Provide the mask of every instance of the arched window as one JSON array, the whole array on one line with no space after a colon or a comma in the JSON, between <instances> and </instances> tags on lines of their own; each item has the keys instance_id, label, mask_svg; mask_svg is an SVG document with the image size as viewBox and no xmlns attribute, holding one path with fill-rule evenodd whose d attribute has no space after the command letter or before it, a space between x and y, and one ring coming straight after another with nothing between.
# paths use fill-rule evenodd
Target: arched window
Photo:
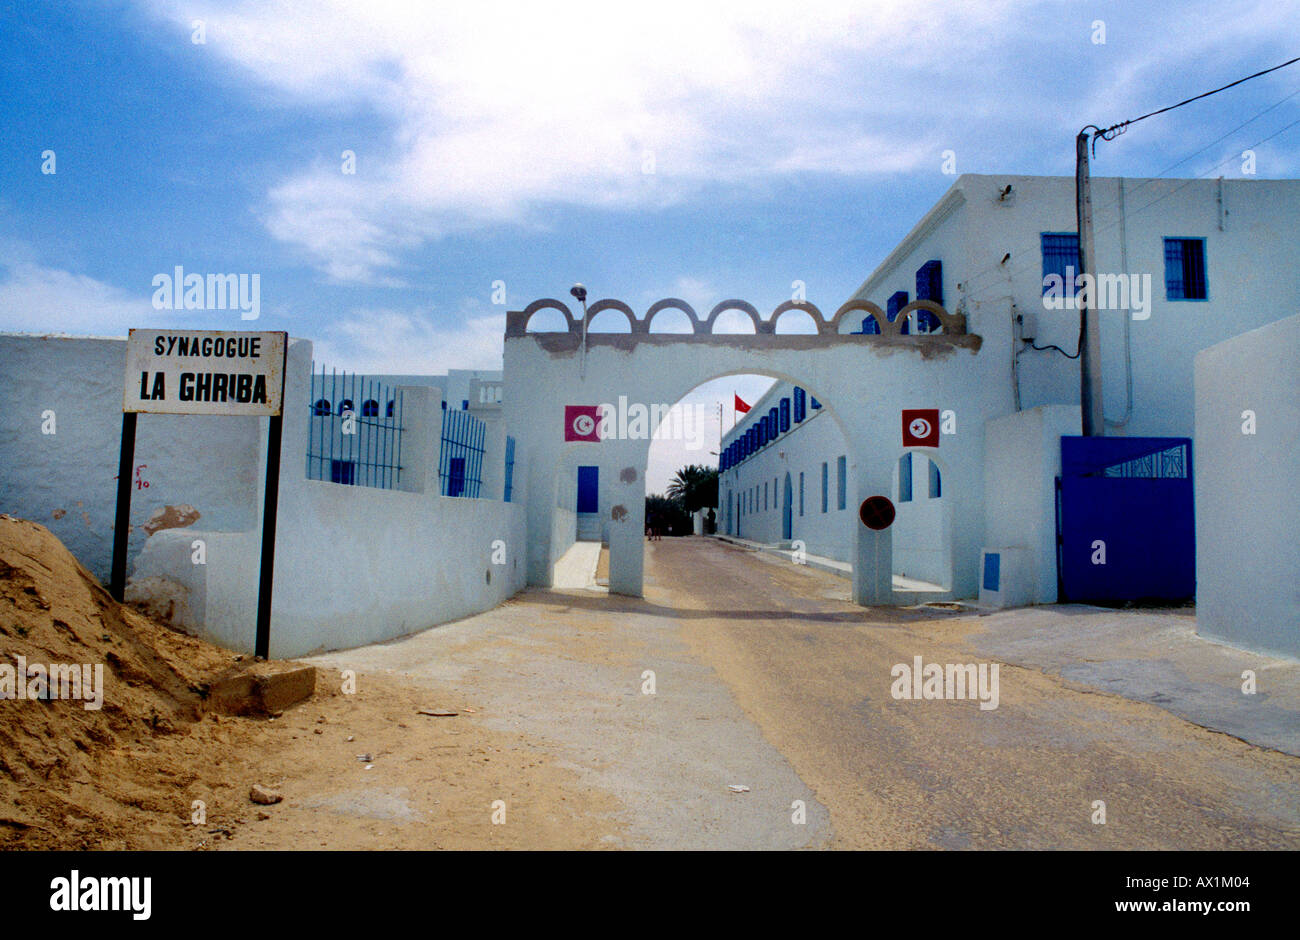
<instances>
[{"instance_id":1,"label":"arched window","mask_svg":"<svg viewBox=\"0 0 1300 940\"><path fill-rule=\"evenodd\" d=\"M389 400L386 407L386 417L390 418L394 417L395 401L393 400Z\"/></svg>"},{"instance_id":2,"label":"arched window","mask_svg":"<svg viewBox=\"0 0 1300 940\"><path fill-rule=\"evenodd\" d=\"M379 413L379 405L376 400L370 399L363 402L362 413L362 417L377 417Z\"/></svg>"},{"instance_id":3,"label":"arched window","mask_svg":"<svg viewBox=\"0 0 1300 940\"><path fill-rule=\"evenodd\" d=\"M351 399L342 399L339 404L339 414L341 415L349 411L354 412L355 410L354 405Z\"/></svg>"},{"instance_id":4,"label":"arched window","mask_svg":"<svg viewBox=\"0 0 1300 940\"><path fill-rule=\"evenodd\" d=\"M331 414L331 405L328 399L317 399L313 406L313 416L326 416Z\"/></svg>"}]
</instances>

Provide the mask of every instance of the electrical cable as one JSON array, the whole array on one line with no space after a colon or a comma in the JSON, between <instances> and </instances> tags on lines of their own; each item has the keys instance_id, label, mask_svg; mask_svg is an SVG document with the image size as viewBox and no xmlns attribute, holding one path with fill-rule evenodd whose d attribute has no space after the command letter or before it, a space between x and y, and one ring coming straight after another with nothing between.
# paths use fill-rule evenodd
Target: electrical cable
<instances>
[{"instance_id":1,"label":"electrical cable","mask_svg":"<svg viewBox=\"0 0 1300 940\"><path fill-rule=\"evenodd\" d=\"M1300 94L1300 89L1297 89L1203 147L1170 165L1137 185L1130 192L1130 197L1160 179L1164 174L1204 152L1288 101ZM964 280L969 292L977 289L975 283L986 275L997 272L1000 265L994 264L977 271ZM1251 145L1250 149L1265 143L1294 126L1294 121L1258 143ZM1027 245L1012 249L1013 257L1036 250L1038 245ZM1228 158L1192 179L1199 179L1237 157ZM1117 224L1112 222L1097 229L1097 233L1105 232ZM1131 213L1136 214L1159 200L1157 198ZM1013 267L1016 274L1026 270L1029 265Z\"/></svg>"},{"instance_id":2,"label":"electrical cable","mask_svg":"<svg viewBox=\"0 0 1300 940\"><path fill-rule=\"evenodd\" d=\"M1104 129L1097 129L1098 133L1094 136L1093 145L1095 154L1095 140L1098 136L1105 140L1110 140L1126 131L1129 126L1151 117L1168 112L1231 88L1258 77L1281 69L1300 61L1300 55L1276 66L1255 73L1210 91L1192 97L1173 105L1153 111L1136 118L1121 122ZM1096 128L1094 124L1087 126Z\"/></svg>"}]
</instances>

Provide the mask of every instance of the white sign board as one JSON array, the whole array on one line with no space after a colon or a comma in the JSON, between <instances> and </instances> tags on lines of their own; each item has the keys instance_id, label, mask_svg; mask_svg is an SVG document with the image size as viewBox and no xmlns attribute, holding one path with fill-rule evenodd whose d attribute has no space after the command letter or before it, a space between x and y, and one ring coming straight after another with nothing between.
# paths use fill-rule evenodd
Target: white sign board
<instances>
[{"instance_id":1,"label":"white sign board","mask_svg":"<svg viewBox=\"0 0 1300 940\"><path fill-rule=\"evenodd\" d=\"M285 358L288 338L286 332L257 332L131 329L128 340L123 408L125 412L215 415L272 416L282 413Z\"/></svg>"}]
</instances>

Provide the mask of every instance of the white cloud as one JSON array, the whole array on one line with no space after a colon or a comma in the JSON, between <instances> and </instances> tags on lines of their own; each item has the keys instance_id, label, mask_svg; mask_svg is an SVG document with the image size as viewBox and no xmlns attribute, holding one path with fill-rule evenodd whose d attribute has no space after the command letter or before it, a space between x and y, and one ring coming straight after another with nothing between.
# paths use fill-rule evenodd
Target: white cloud
<instances>
[{"instance_id":1,"label":"white cloud","mask_svg":"<svg viewBox=\"0 0 1300 940\"><path fill-rule=\"evenodd\" d=\"M242 2L141 0L187 35L195 18L207 22L205 54L220 57L276 92L319 109L362 108L380 116L391 129L386 140L338 142L357 154L357 175L343 175L337 162L293 169L269 193L265 221L274 236L303 247L335 281L382 283L395 277L403 250L440 234L488 224L539 224L541 209L557 203L609 208L646 208L687 200L706 184L749 186L775 176L809 172L841 174L895 173L935 159L924 113L939 114L949 103L931 95L922 107L897 107L908 78L950 71L952 54L988 54L980 37L1003 17L1006 0L956 8L913 0L700 3L695 0L664 0L655 4L482 2L421 8L403 0ZM867 122L873 107L884 120Z\"/></svg>"},{"instance_id":2,"label":"white cloud","mask_svg":"<svg viewBox=\"0 0 1300 940\"><path fill-rule=\"evenodd\" d=\"M1074 133L1088 121L1120 120L1201 88L1207 74L1239 76L1242 62L1271 64L1296 18L1295 0L1256 0L1245 8L1206 1L1080 11L1056 0L984 0L959 4L937 0L666 0L644 5L592 0L524 4L499 0L421 5L397 0L136 0L172 25L171 38L187 43L193 19L205 20L208 40L200 53L250 79L258 90L316 110L333 121L354 112L376 117L384 130L376 139L342 139L312 165L288 166L267 194L264 221L273 236L301 248L335 282L401 285L405 254L443 234L502 224L546 227L548 208L558 204L628 211L688 202L709 188L753 195L778 180L813 174L879 178L940 170L943 150L953 149L961 172L1064 170L1072 159ZM1189 112L1143 129L1143 153L1184 152ZM1107 21L1107 45L1091 42L1093 17ZM338 153L356 151L357 174L341 173Z\"/></svg>"},{"instance_id":3,"label":"white cloud","mask_svg":"<svg viewBox=\"0 0 1300 940\"><path fill-rule=\"evenodd\" d=\"M169 325L176 320L153 309L150 294L134 295L94 278L44 266L27 259L5 265L3 278L0 282L0 331L37 332L125 336L129 329L153 324Z\"/></svg>"},{"instance_id":4,"label":"white cloud","mask_svg":"<svg viewBox=\"0 0 1300 940\"><path fill-rule=\"evenodd\" d=\"M323 328L320 338L314 341L313 356L318 363L363 373L414 374L440 374L452 369L501 369L505 320L504 313L486 314L467 301L451 326L422 310L361 309L339 318Z\"/></svg>"}]
</instances>

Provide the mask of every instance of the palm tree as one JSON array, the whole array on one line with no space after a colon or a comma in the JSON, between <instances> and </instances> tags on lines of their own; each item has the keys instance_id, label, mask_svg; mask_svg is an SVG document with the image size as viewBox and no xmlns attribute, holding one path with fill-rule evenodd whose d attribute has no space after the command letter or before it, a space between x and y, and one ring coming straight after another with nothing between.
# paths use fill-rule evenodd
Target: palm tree
<instances>
[{"instance_id":1,"label":"palm tree","mask_svg":"<svg viewBox=\"0 0 1300 940\"><path fill-rule=\"evenodd\" d=\"M699 465L688 465L677 472L667 488L667 495L680 503L689 514L705 508L716 507L718 490L718 469Z\"/></svg>"}]
</instances>

